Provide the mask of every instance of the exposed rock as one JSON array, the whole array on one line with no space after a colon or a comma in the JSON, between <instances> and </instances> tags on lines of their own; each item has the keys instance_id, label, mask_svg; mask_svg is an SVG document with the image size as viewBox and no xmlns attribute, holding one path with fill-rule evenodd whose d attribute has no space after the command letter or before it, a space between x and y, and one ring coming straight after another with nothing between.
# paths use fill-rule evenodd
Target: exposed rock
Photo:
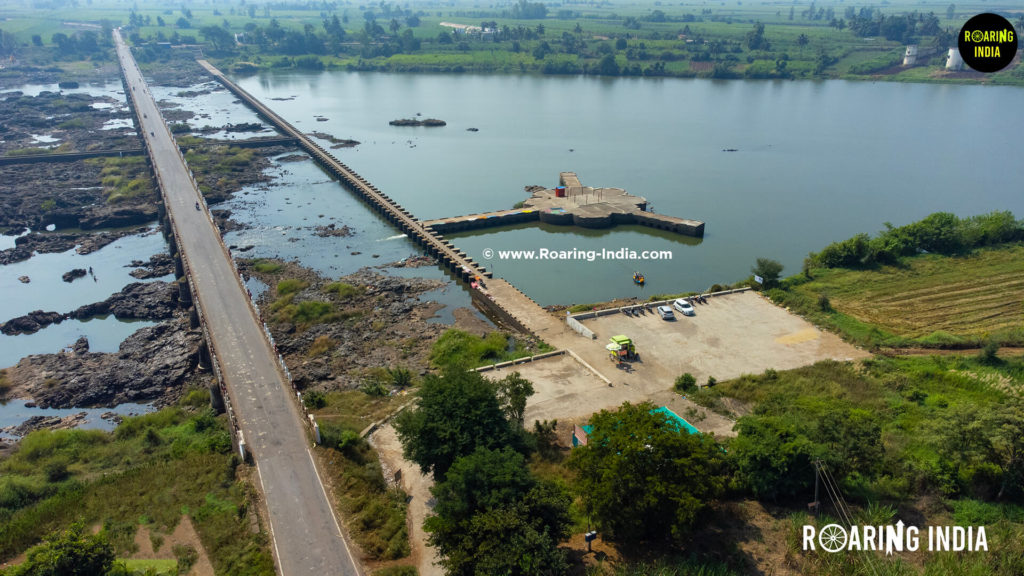
<instances>
[{"instance_id":1,"label":"exposed rock","mask_svg":"<svg viewBox=\"0 0 1024 576\"><path fill-rule=\"evenodd\" d=\"M38 310L29 313L23 316L12 319L0 325L0 332L6 335L31 334L51 324L60 322L65 319L65 316L56 312L46 312Z\"/></svg>"},{"instance_id":2,"label":"exposed rock","mask_svg":"<svg viewBox=\"0 0 1024 576\"><path fill-rule=\"evenodd\" d=\"M21 283L27 284L31 281L29 276L25 275L23 275L18 278Z\"/></svg>"},{"instance_id":3,"label":"exposed rock","mask_svg":"<svg viewBox=\"0 0 1024 576\"><path fill-rule=\"evenodd\" d=\"M353 231L346 225L342 225L341 227L338 227L333 223L327 225L317 226L316 225L314 235L321 237L347 237L352 235Z\"/></svg>"},{"instance_id":4,"label":"exposed rock","mask_svg":"<svg viewBox=\"0 0 1024 576\"><path fill-rule=\"evenodd\" d=\"M469 127L471 128L467 128L466 131L473 132L478 132L479 130L480 129L473 127Z\"/></svg>"},{"instance_id":5,"label":"exposed rock","mask_svg":"<svg viewBox=\"0 0 1024 576\"><path fill-rule=\"evenodd\" d=\"M63 281L70 283L77 279L84 277L88 274L86 269L77 268L69 271L63 274L62 277Z\"/></svg>"},{"instance_id":6,"label":"exposed rock","mask_svg":"<svg viewBox=\"0 0 1024 576\"><path fill-rule=\"evenodd\" d=\"M36 402L39 407L67 408L73 406L91 407L116 405L126 402L147 402L167 396L183 385L197 365L199 344L202 338L200 332L187 329L187 319L178 318L150 327L142 328L123 342L118 352L113 354L83 352L77 342L73 352L29 356L21 360L16 367L8 370L8 379Z\"/></svg>"},{"instance_id":7,"label":"exposed rock","mask_svg":"<svg viewBox=\"0 0 1024 576\"><path fill-rule=\"evenodd\" d=\"M132 283L102 302L85 305L67 314L53 312L35 311L23 316L12 319L0 326L0 332L9 335L30 334L55 323L59 323L68 318L85 319L112 314L119 319L135 319L158 320L170 318L178 308L177 301L178 289L175 283L157 281L146 283Z\"/></svg>"},{"instance_id":8,"label":"exposed rock","mask_svg":"<svg viewBox=\"0 0 1024 576\"><path fill-rule=\"evenodd\" d=\"M354 147L361 143L358 141L347 139L341 139L327 133L318 131L308 133L311 136L329 141L332 145L331 148L333 149Z\"/></svg>"},{"instance_id":9,"label":"exposed rock","mask_svg":"<svg viewBox=\"0 0 1024 576\"><path fill-rule=\"evenodd\" d=\"M140 282L127 285L120 291L102 302L85 305L70 313L69 318L84 319L111 314L120 319L143 319L154 320L170 318L178 308L177 300L178 294L177 283L157 281L144 283Z\"/></svg>"},{"instance_id":10,"label":"exposed rock","mask_svg":"<svg viewBox=\"0 0 1024 576\"><path fill-rule=\"evenodd\" d=\"M137 268L129 273L132 277L139 279L150 279L165 276L174 272L174 261L172 256L166 253L160 253L152 255L147 262L135 260L128 266Z\"/></svg>"},{"instance_id":11,"label":"exposed rock","mask_svg":"<svg viewBox=\"0 0 1024 576\"><path fill-rule=\"evenodd\" d=\"M53 430L69 429L77 427L85 421L87 417L87 412L80 412L80 413L64 416L45 416L41 415L33 416L16 426L11 426L0 430L9 434L16 436L23 437L34 431L46 429Z\"/></svg>"},{"instance_id":12,"label":"exposed rock","mask_svg":"<svg viewBox=\"0 0 1024 576\"><path fill-rule=\"evenodd\" d=\"M442 120L430 118L421 120L417 119L399 119L390 121L388 125L395 126L412 126L437 127L446 126L446 122Z\"/></svg>"}]
</instances>

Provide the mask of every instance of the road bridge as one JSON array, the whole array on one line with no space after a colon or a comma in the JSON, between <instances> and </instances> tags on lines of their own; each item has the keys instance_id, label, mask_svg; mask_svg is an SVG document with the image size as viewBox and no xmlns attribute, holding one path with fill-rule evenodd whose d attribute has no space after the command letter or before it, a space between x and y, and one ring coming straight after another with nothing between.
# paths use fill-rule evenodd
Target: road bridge
<instances>
[{"instance_id":1,"label":"road bridge","mask_svg":"<svg viewBox=\"0 0 1024 576\"><path fill-rule=\"evenodd\" d=\"M117 31L113 32L126 90L158 181L168 219L173 230L172 246L177 249L184 272L182 298L196 302L193 318L197 316L206 334L214 370L221 378L240 431L237 437L249 450L255 462L265 499L277 571L285 575L326 575L361 576L361 570L349 550L310 451L311 443L293 393L221 238L207 211L194 208L203 204L198 188L127 46Z\"/></svg>"}]
</instances>

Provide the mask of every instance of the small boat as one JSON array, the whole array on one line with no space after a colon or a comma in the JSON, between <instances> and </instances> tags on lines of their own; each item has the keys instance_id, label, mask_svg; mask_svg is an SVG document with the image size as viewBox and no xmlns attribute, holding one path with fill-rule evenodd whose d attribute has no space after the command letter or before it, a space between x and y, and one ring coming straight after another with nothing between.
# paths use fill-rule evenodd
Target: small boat
<instances>
[{"instance_id":1,"label":"small boat","mask_svg":"<svg viewBox=\"0 0 1024 576\"><path fill-rule=\"evenodd\" d=\"M639 285L643 285L645 282L645 278L643 275L638 272L634 272L633 276L633 280L635 284Z\"/></svg>"}]
</instances>

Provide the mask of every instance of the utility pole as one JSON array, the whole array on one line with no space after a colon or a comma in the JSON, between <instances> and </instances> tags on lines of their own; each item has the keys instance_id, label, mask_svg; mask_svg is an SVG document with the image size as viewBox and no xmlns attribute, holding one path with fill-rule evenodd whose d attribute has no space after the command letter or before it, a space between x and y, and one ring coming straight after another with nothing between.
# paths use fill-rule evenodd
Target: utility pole
<instances>
[{"instance_id":1,"label":"utility pole","mask_svg":"<svg viewBox=\"0 0 1024 576\"><path fill-rule=\"evenodd\" d=\"M820 460L816 459L813 464L815 476L814 491L814 500L809 506L809 510L813 516L817 516L820 508L819 494L820 474L819 465L820 467Z\"/></svg>"}]
</instances>

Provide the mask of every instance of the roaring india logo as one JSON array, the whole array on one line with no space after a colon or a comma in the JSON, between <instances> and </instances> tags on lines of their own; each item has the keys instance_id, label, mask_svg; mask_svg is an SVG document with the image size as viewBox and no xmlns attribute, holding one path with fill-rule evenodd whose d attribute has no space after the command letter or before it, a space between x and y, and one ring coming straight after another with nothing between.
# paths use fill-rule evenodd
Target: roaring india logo
<instances>
[{"instance_id":1,"label":"roaring india logo","mask_svg":"<svg viewBox=\"0 0 1024 576\"><path fill-rule=\"evenodd\" d=\"M803 551L816 551L820 549L832 553L847 551L879 551L890 555L894 552L915 552L919 550L930 552L988 552L988 542L985 526L927 526L925 533L917 526L907 526L901 520L894 525L866 526L853 525L848 528L835 523L826 525L819 530L813 525L803 525L802 545Z\"/></svg>"},{"instance_id":2,"label":"roaring india logo","mask_svg":"<svg viewBox=\"0 0 1024 576\"><path fill-rule=\"evenodd\" d=\"M1018 47L1018 37L1015 29L1007 19L999 15L991 13L984 13L975 16L968 20L961 30L958 39L958 48L963 61L974 70L987 73L996 72L1008 66L1015 57Z\"/></svg>"}]
</instances>

